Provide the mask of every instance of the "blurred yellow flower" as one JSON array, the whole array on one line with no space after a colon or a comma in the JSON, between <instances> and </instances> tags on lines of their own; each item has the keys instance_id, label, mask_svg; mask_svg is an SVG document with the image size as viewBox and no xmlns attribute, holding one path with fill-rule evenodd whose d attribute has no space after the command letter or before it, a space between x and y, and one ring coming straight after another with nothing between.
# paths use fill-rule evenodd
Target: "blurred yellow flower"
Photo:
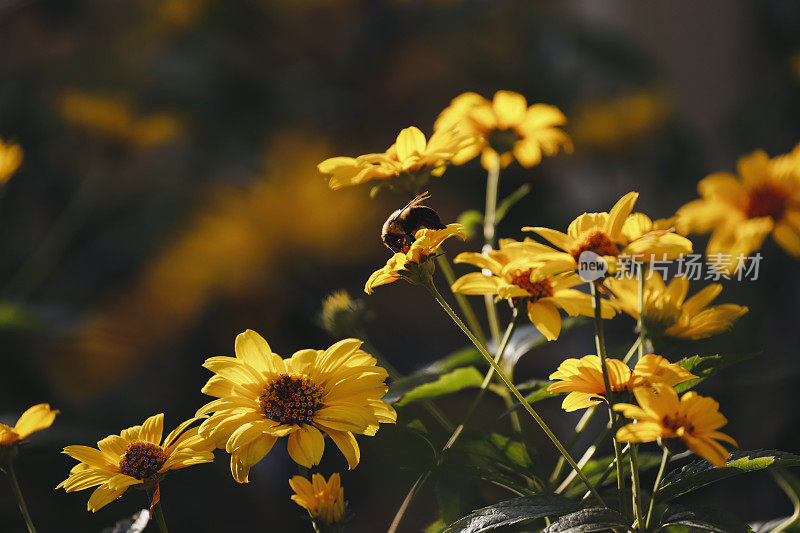
<instances>
[{"instance_id":1,"label":"blurred yellow flower","mask_svg":"<svg viewBox=\"0 0 800 533\"><path fill-rule=\"evenodd\" d=\"M676 392L669 384L657 383L649 387L639 387L633 391L639 405L625 404L618 404L613 407L627 418L637 421L619 428L616 439L623 442L651 442L660 439L679 439L690 449L716 466L723 467L731 454L717 441L723 441L737 446L736 440L717 430L726 424L727 420L719 411L719 403L709 397L703 397L692 391L685 393L679 400Z\"/></svg>"},{"instance_id":2,"label":"blurred yellow flower","mask_svg":"<svg viewBox=\"0 0 800 533\"><path fill-rule=\"evenodd\" d=\"M412 283L416 282L416 269L427 263L430 256L434 255L443 242L448 238L456 236L466 239L466 229L461 224L448 224L444 229L435 230L429 229L420 229L415 235L415 241L406 252L398 252L388 260L385 266L372 274L366 283L364 291L368 294L372 294L375 287L393 282L399 279L406 279Z\"/></svg>"},{"instance_id":3,"label":"blurred yellow flower","mask_svg":"<svg viewBox=\"0 0 800 533\"><path fill-rule=\"evenodd\" d=\"M710 284L687 300L689 281L686 277L675 277L667 287L660 275L653 273L645 282L644 295L644 326L648 337L665 337L696 340L718 334L731 328L734 322L748 311L747 307L734 304L725 304L709 307L710 303L718 296L722 289L722 284ZM639 316L639 297L638 280L609 278L606 282L621 310L638 320Z\"/></svg>"},{"instance_id":4,"label":"blurred yellow flower","mask_svg":"<svg viewBox=\"0 0 800 533\"><path fill-rule=\"evenodd\" d=\"M9 446L14 444L24 439L32 433L45 429L51 426L55 418L60 412L57 410L52 410L49 405L44 403L35 405L26 410L19 418L14 427L11 427L4 424L0 424L0 447Z\"/></svg>"},{"instance_id":5,"label":"blurred yellow flower","mask_svg":"<svg viewBox=\"0 0 800 533\"><path fill-rule=\"evenodd\" d=\"M529 107L523 95L509 91L498 91L491 102L478 94L469 92L456 97L440 114L434 126L435 131L445 131L455 128L459 131L477 136L477 141L463 148L453 159L453 164L462 164L480 154L482 166L488 170L499 161L501 167L507 166L515 159L524 167L532 167L540 162L543 154L550 156L555 155L560 147L569 152L573 149L568 135L557 127L566 123L566 118L558 108L544 104L534 104Z\"/></svg>"},{"instance_id":6,"label":"blurred yellow flower","mask_svg":"<svg viewBox=\"0 0 800 533\"><path fill-rule=\"evenodd\" d=\"M337 523L342 519L345 510L344 491L341 485L339 473L332 474L327 482L321 474L314 473L310 482L307 478L298 475L291 478L289 484L295 493L290 497L293 501L307 510L313 519L327 525Z\"/></svg>"},{"instance_id":7,"label":"blurred yellow flower","mask_svg":"<svg viewBox=\"0 0 800 533\"><path fill-rule=\"evenodd\" d=\"M698 183L698 191L702 198L690 202L678 210L676 222L682 232L711 233L706 252L707 257L723 272L732 273L742 266L746 257L761 247L766 236L770 234L778 245L795 257L800 257L800 144L790 153L770 159L764 151L758 150L738 160L738 176L727 172L720 172L709 175Z\"/></svg>"},{"instance_id":8,"label":"blurred yellow flower","mask_svg":"<svg viewBox=\"0 0 800 533\"><path fill-rule=\"evenodd\" d=\"M618 148L625 148L649 134L663 123L669 112L669 105L663 94L654 90L641 90L620 95L608 100L596 101L580 106L576 111L570 130L576 145L582 148L594 148L600 150L606 150Z\"/></svg>"},{"instance_id":9,"label":"blurred yellow flower","mask_svg":"<svg viewBox=\"0 0 800 533\"><path fill-rule=\"evenodd\" d=\"M213 357L206 360L203 366L215 373L201 391L218 399L206 404L196 415L212 414L200 427L200 433L231 454L231 469L234 479L240 483L247 483L249 470L267 454L279 437L287 437L287 448L292 460L308 468L318 464L324 452L324 432L334 441L346 458L351 469L359 465L360 451L353 433L375 436L380 423L394 423L397 415L392 407L381 400L388 390L384 382L388 372L376 365L376 359L360 349L361 340L345 339L324 350L303 349L286 360L272 352L266 341L254 331L248 330L237 336L235 344L236 357Z\"/></svg>"},{"instance_id":10,"label":"blurred yellow flower","mask_svg":"<svg viewBox=\"0 0 800 533\"><path fill-rule=\"evenodd\" d=\"M457 133L453 129L437 131L427 142L424 134L414 126L401 130L396 141L386 152L366 154L356 158L348 157L335 157L324 160L317 167L320 173L330 176L329 187L335 190L348 186L352 186L373 180L386 180L393 187L416 194L419 188L427 182L430 176L442 176L451 158L472 140L469 135Z\"/></svg>"},{"instance_id":11,"label":"blurred yellow flower","mask_svg":"<svg viewBox=\"0 0 800 533\"><path fill-rule=\"evenodd\" d=\"M549 376L549 380L560 380L547 387L550 393L569 393L563 401L562 408L568 412L586 408L601 402L606 394L600 357L588 354L580 359L570 358L562 362L556 371ZM632 371L625 363L618 359L610 358L606 359L609 382L612 392L619 392L623 391L634 392L637 388L658 383L663 383L670 387L697 377L679 366L658 355L646 354L641 358Z\"/></svg>"},{"instance_id":12,"label":"blurred yellow flower","mask_svg":"<svg viewBox=\"0 0 800 533\"><path fill-rule=\"evenodd\" d=\"M131 106L121 98L88 94L78 91L70 91L63 95L61 101L61 116L68 122L104 139L125 143L138 148L153 147L175 139L182 131L181 121L174 114L166 112L157 112L142 116L137 116Z\"/></svg>"},{"instance_id":13,"label":"blurred yellow flower","mask_svg":"<svg viewBox=\"0 0 800 533\"><path fill-rule=\"evenodd\" d=\"M19 145L4 141L0 138L0 185L2 185L8 181L21 164L23 159L23 151Z\"/></svg>"},{"instance_id":14,"label":"blurred yellow flower","mask_svg":"<svg viewBox=\"0 0 800 533\"><path fill-rule=\"evenodd\" d=\"M88 510L94 512L121 496L129 487L147 482L158 483L166 472L213 461L213 444L198 435L198 427L186 429L200 418L192 418L182 423L162 440L164 414L157 414L146 419L143 424L125 429L118 435L109 436L97 442L98 448L76 445L65 447L62 452L79 461L71 470L68 478L55 488L64 488L67 493L97 486L88 502Z\"/></svg>"},{"instance_id":15,"label":"blurred yellow flower","mask_svg":"<svg viewBox=\"0 0 800 533\"><path fill-rule=\"evenodd\" d=\"M625 257L643 262L670 260L692 252L692 243L686 238L665 227L666 221L653 221L642 213L630 214L639 194L635 192L630 192L621 198L609 212L593 213L585 213L574 220L569 226L567 234L543 227L524 227L522 231L533 231L563 251L552 250L538 254L543 265L534 273L541 277L557 273L578 270L581 253L591 252L600 256L609 264L609 273L615 271L618 258Z\"/></svg>"},{"instance_id":16,"label":"blurred yellow flower","mask_svg":"<svg viewBox=\"0 0 800 533\"><path fill-rule=\"evenodd\" d=\"M558 308L562 309L571 316L594 316L593 301L589 295L572 288L583 283L575 273L567 273L544 277L533 282L531 273L536 269L537 262L530 249L548 248L535 242L519 242L508 239L500 239L499 250L491 250L485 255L473 252L461 253L455 258L454 263L467 263L489 271L493 274L488 276L481 272L469 273L456 280L452 286L454 292L473 295L495 294L499 298L510 299L515 303L525 303L529 319L540 332L549 340L557 339L561 329L561 318ZM604 300L602 307L602 318L612 318L617 311Z\"/></svg>"}]
</instances>

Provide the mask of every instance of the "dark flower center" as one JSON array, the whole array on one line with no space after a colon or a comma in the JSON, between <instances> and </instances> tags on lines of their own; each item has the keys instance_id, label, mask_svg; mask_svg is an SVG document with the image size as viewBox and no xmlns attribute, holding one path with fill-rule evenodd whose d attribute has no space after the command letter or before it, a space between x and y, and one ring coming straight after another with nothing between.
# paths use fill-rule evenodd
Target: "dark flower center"
<instances>
[{"instance_id":1,"label":"dark flower center","mask_svg":"<svg viewBox=\"0 0 800 533\"><path fill-rule=\"evenodd\" d=\"M503 154L512 151L516 142L521 139L520 133L513 129L495 129L488 132L486 139L490 146L499 154Z\"/></svg>"},{"instance_id":2,"label":"dark flower center","mask_svg":"<svg viewBox=\"0 0 800 533\"><path fill-rule=\"evenodd\" d=\"M620 253L618 246L611 240L611 238L602 231L596 230L584 238L571 252L571 254L576 262L578 262L581 254L585 251L590 251L600 256L618 256Z\"/></svg>"},{"instance_id":3,"label":"dark flower center","mask_svg":"<svg viewBox=\"0 0 800 533\"><path fill-rule=\"evenodd\" d=\"M781 219L787 206L788 194L783 188L773 184L766 184L750 190L745 201L744 210L748 218L766 217L767 216L777 220Z\"/></svg>"},{"instance_id":4,"label":"dark flower center","mask_svg":"<svg viewBox=\"0 0 800 533\"><path fill-rule=\"evenodd\" d=\"M295 424L312 423L315 412L322 407L321 399L324 392L307 376L296 374L284 374L269 382L259 400L266 417L282 424Z\"/></svg>"},{"instance_id":5,"label":"dark flower center","mask_svg":"<svg viewBox=\"0 0 800 533\"><path fill-rule=\"evenodd\" d=\"M120 462L120 473L142 480L146 478L150 478L157 474L167 459L167 455L162 447L149 442L139 441L134 441L128 447Z\"/></svg>"},{"instance_id":6,"label":"dark flower center","mask_svg":"<svg viewBox=\"0 0 800 533\"><path fill-rule=\"evenodd\" d=\"M681 416L676 416L672 417L666 414L662 419L662 423L664 427L668 428L673 431L677 431L679 428L683 427L686 433L691 434L695 429L694 425L690 423Z\"/></svg>"},{"instance_id":7,"label":"dark flower center","mask_svg":"<svg viewBox=\"0 0 800 533\"><path fill-rule=\"evenodd\" d=\"M534 302L542 298L552 296L553 294L553 288L550 280L546 279L534 282L530 279L532 269L514 272L511 276L512 283L526 290L530 295L530 300Z\"/></svg>"}]
</instances>

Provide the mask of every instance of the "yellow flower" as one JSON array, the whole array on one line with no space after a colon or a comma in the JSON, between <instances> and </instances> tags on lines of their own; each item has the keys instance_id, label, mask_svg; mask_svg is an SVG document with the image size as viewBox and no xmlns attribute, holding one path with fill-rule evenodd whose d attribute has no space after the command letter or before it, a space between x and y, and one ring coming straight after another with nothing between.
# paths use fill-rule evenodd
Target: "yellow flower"
<instances>
[{"instance_id":1,"label":"yellow flower","mask_svg":"<svg viewBox=\"0 0 800 533\"><path fill-rule=\"evenodd\" d=\"M548 386L548 391L552 393L569 392L562 404L562 408L569 412L589 407L601 402L606 393L600 358L595 355L587 355L580 359L571 358L562 362L556 371L549 376L549 380L560 380ZM659 355L647 354L636 364L633 371L619 359L609 358L606 361L611 392L632 391L649 384L663 383L670 387L697 377L676 364L672 363Z\"/></svg>"},{"instance_id":2,"label":"yellow flower","mask_svg":"<svg viewBox=\"0 0 800 533\"><path fill-rule=\"evenodd\" d=\"M664 337L695 340L716 335L731 328L734 321L741 317L748 311L747 307L734 304L725 304L709 307L710 303L718 296L722 289L722 284L710 284L699 292L687 299L689 280L685 277L675 277L667 286L659 275L655 273L645 280L644 295L644 325L649 337ZM621 310L636 319L639 318L639 303L638 280L609 278L606 282Z\"/></svg>"},{"instance_id":3,"label":"yellow flower","mask_svg":"<svg viewBox=\"0 0 800 533\"><path fill-rule=\"evenodd\" d=\"M451 129L437 131L427 142L424 134L417 127L408 127L400 132L395 143L386 152L366 154L355 158L349 157L333 157L319 163L317 167L320 173L330 175L329 187L335 190L348 186L352 186L373 180L387 180L391 184L403 190L414 192L428 180L429 176L442 176L451 158L473 139L469 136Z\"/></svg>"},{"instance_id":4,"label":"yellow flower","mask_svg":"<svg viewBox=\"0 0 800 533\"><path fill-rule=\"evenodd\" d=\"M469 92L456 97L437 119L433 130L448 130L455 127L459 131L478 136L476 141L465 147L453 158L453 164L462 164L480 154L483 167L489 169L499 161L500 167L505 167L515 159L524 167L532 167L540 162L543 154L550 156L555 155L562 146L568 153L573 149L568 135L557 127L566 123L566 118L558 108L544 104L535 104L528 107L525 97L518 93L507 91L498 91L491 102L476 93Z\"/></svg>"},{"instance_id":5,"label":"yellow flower","mask_svg":"<svg viewBox=\"0 0 800 533\"><path fill-rule=\"evenodd\" d=\"M731 273L739 269L747 256L760 248L766 236L771 234L776 243L793 256L800 257L800 144L790 153L770 159L764 151L758 150L738 160L738 176L727 172L713 173L699 182L698 191L702 198L688 203L677 211L677 223L683 232L711 233L706 253L710 260L717 256L721 261L713 261L720 271Z\"/></svg>"},{"instance_id":6,"label":"yellow flower","mask_svg":"<svg viewBox=\"0 0 800 533\"><path fill-rule=\"evenodd\" d=\"M618 258L634 259L641 262L645 262L675 259L692 251L692 242L666 227L667 221L653 221L642 213L630 214L639 194L635 192L630 192L621 198L609 212L593 213L585 213L574 220L569 226L567 234L554 230L541 227L524 227L522 231L533 231L563 251L554 250L539 254L544 265L536 271L537 275L544 276L578 269L581 254L588 251L602 257L608 263L610 272L614 273Z\"/></svg>"},{"instance_id":7,"label":"yellow flower","mask_svg":"<svg viewBox=\"0 0 800 533\"><path fill-rule=\"evenodd\" d=\"M638 421L619 428L616 438L623 442L651 442L660 439L679 439L690 449L718 467L724 466L731 454L718 441L723 441L737 446L736 440L717 430L726 424L727 420L719 411L719 403L709 397L703 397L692 391L685 393L679 400L676 391L670 386L664 383L635 389L634 394L639 405L625 404L616 404L613 409L623 412L624 417Z\"/></svg>"},{"instance_id":8,"label":"yellow flower","mask_svg":"<svg viewBox=\"0 0 800 533\"><path fill-rule=\"evenodd\" d=\"M380 423L395 423L396 414L392 407L381 400L387 391L385 370L377 366L374 358L360 349L361 340L345 339L324 350L303 349L284 359L272 352L266 341L254 331L248 330L237 336L235 344L236 357L211 357L202 365L214 373L201 392L219 398L207 404L198 411L198 416L213 413L200 427L200 433L231 454L231 469L234 479L241 484L247 482L250 468L266 455L279 437L287 436L287 449L292 459L299 464L308 467L318 464L324 452L324 431L344 454L351 469L359 464L360 450L353 433L375 436Z\"/></svg>"},{"instance_id":9,"label":"yellow flower","mask_svg":"<svg viewBox=\"0 0 800 533\"><path fill-rule=\"evenodd\" d=\"M121 496L129 487L147 482L158 483L167 471L213 461L213 444L198 435L198 427L186 429L200 418L192 418L182 423L162 440L164 414L157 414L146 419L143 424L125 429L118 435L109 436L97 442L98 448L76 445L65 447L62 452L79 461L71 470L68 478L55 488L64 488L67 493L97 486L88 502L88 510L94 512Z\"/></svg>"},{"instance_id":10,"label":"yellow flower","mask_svg":"<svg viewBox=\"0 0 800 533\"><path fill-rule=\"evenodd\" d=\"M446 238L456 236L466 239L466 230L462 225L453 223L440 230L421 229L416 233L414 242L406 252L398 252L388 260L385 266L372 274L366 283L364 291L368 294L372 294L374 287L394 282L399 279L405 279L413 283L418 282L418 267L428 265L428 258L435 253Z\"/></svg>"},{"instance_id":11,"label":"yellow flower","mask_svg":"<svg viewBox=\"0 0 800 533\"><path fill-rule=\"evenodd\" d=\"M307 510L312 518L325 524L334 524L341 520L345 510L344 491L340 481L339 473L332 474L327 482L321 474L314 473L310 482L307 478L298 475L291 478L289 484L295 493L290 497L293 501Z\"/></svg>"},{"instance_id":12,"label":"yellow flower","mask_svg":"<svg viewBox=\"0 0 800 533\"><path fill-rule=\"evenodd\" d=\"M0 138L0 185L1 185L8 181L21 164L23 157L23 152L20 146L9 142L5 143Z\"/></svg>"},{"instance_id":13,"label":"yellow flower","mask_svg":"<svg viewBox=\"0 0 800 533\"><path fill-rule=\"evenodd\" d=\"M624 149L646 137L662 124L669 114L670 106L664 95L656 90L647 89L622 94L606 100L593 101L581 106L576 110L571 129L575 142L581 149L590 148L601 150Z\"/></svg>"},{"instance_id":14,"label":"yellow flower","mask_svg":"<svg viewBox=\"0 0 800 533\"><path fill-rule=\"evenodd\" d=\"M86 131L99 137L125 143L138 148L154 147L171 141L181 134L183 127L178 117L172 113L158 112L139 116L125 99L114 97L90 94L78 91L69 91L61 97L61 114L64 120Z\"/></svg>"},{"instance_id":15,"label":"yellow flower","mask_svg":"<svg viewBox=\"0 0 800 533\"><path fill-rule=\"evenodd\" d=\"M33 433L50 427L59 411L51 409L49 405L44 403L35 405L26 410L20 417L13 428L4 424L0 424L0 447L12 445L24 439L28 436Z\"/></svg>"},{"instance_id":16,"label":"yellow flower","mask_svg":"<svg viewBox=\"0 0 800 533\"><path fill-rule=\"evenodd\" d=\"M557 339L561 329L561 318L558 308L562 309L571 316L594 316L592 297L571 287L584 283L573 273L567 273L546 277L532 281L532 274L537 265L531 249L548 248L532 241L518 242L508 239L501 239L498 250L489 251L487 255L472 252L459 254L453 262L460 263L468 263L491 272L490 276L477 272L466 274L455 281L452 287L453 292L473 295L486 294L494 294L503 299L510 299L515 303L525 302L529 318L536 328L549 340ZM616 313L614 308L603 302L602 313L604 318L612 318Z\"/></svg>"}]
</instances>

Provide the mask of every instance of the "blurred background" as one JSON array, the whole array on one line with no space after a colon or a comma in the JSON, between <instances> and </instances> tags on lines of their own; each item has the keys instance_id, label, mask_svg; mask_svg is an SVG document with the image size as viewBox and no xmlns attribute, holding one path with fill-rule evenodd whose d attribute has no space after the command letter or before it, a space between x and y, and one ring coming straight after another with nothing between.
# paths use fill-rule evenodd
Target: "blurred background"
<instances>
[{"instance_id":1,"label":"blurred background","mask_svg":"<svg viewBox=\"0 0 800 533\"><path fill-rule=\"evenodd\" d=\"M315 165L326 157L384 151L402 128L415 124L429 135L436 116L456 95L469 90L490 97L498 89L518 90L532 102L556 104L566 113L576 152L551 158L529 171L514 164L501 174L501 198L527 182L533 188L499 227L499 235L520 238L523 224L562 227L583 211L602 211L630 189L642 192L637 207L656 218L668 216L696 195L696 182L712 171L735 169L736 158L760 147L772 155L789 152L800 139L800 3L793 0L644 2L615 0L545 2L484 0L93 0L1 0L0 5L0 137L23 145L24 165L0 192L0 416L8 423L34 403L48 402L63 412L51 429L35 435L17 462L17 475L41 532L96 532L145 507L145 495L134 490L93 516L84 510L89 493L54 492L74 462L58 453L65 444L90 444L163 411L169 430L207 401L199 390L210 374L199 365L209 356L233 353L234 336L248 327L259 331L282 357L306 347L323 348L335 341L319 324L321 301L340 288L361 299L375 319L364 328L374 347L406 374L465 345L462 335L423 291L399 282L363 296L363 282L390 255L379 241L380 224L408 199L386 190L370 201L367 186L331 192ZM717 398L730 421L726 429L743 447L800 451L799 265L771 242L766 245L758 281L726 282L720 301L749 305L750 311L732 332L706 341L670 347L669 358L712 353L761 354L700 387ZM310 531L302 509L289 500L288 478L296 472L281 442L251 473L249 486L234 483L223 451L215 462L170 475L161 490L167 520L175 531L243 530ZM345 492L355 516L351 531L385 531L408 489L430 459L428 446L403 426L425 412L411 405L373 438L361 438L362 465L342 475ZM790 513L791 507L766 473L743 477L698 493L703 503L733 511L751 522ZM448 223L467 209L482 209L486 175L475 160L430 182L431 204ZM594 352L590 323L564 333L562 339L523 357L517 379L545 378L563 358ZM439 516L433 484L414 503L400 531L420 531ZM4 481L0 485L0 530L14 532L24 527ZM525 426L535 463L547 472L556 457L538 429ZM511 495L474 480L464 512ZM479 410L482 426L508 430L501 401L491 398ZM543 416L565 435L577 419L561 413L559 399L540 404ZM622 316L610 324L609 341L623 351L632 337L633 320ZM475 391L465 391L437 402L454 421L461 418ZM339 452L330 445L319 470L326 475L347 467ZM451 254L480 247L476 240L445 245Z\"/></svg>"}]
</instances>

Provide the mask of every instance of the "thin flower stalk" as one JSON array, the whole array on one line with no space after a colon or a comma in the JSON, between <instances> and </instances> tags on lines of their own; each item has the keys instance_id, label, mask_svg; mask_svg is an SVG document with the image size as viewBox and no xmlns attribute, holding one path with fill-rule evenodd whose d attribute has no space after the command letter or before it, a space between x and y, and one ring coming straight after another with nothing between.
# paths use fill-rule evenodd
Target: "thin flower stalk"
<instances>
[{"instance_id":1,"label":"thin flower stalk","mask_svg":"<svg viewBox=\"0 0 800 533\"><path fill-rule=\"evenodd\" d=\"M158 486L150 483L146 483L145 488L151 507L151 513L159 529L160 533L168 533L168 530L164 516L162 506L160 499L159 490Z\"/></svg>"},{"instance_id":2,"label":"thin flower stalk","mask_svg":"<svg viewBox=\"0 0 800 533\"><path fill-rule=\"evenodd\" d=\"M663 447L663 451L662 458L650 498L649 506L645 520L645 531L649 527L650 521L654 507L655 500L655 496L666 468L666 465L670 456L670 452L667 447Z\"/></svg>"},{"instance_id":3,"label":"thin flower stalk","mask_svg":"<svg viewBox=\"0 0 800 533\"><path fill-rule=\"evenodd\" d=\"M457 292L453 292L454 297L466 319L468 325L482 344L486 345L486 337L482 327L469 301L465 295ZM452 287L456 279L453 269L445 254L440 254L436 256L437 265L444 275L448 285L448 287Z\"/></svg>"},{"instance_id":4,"label":"thin flower stalk","mask_svg":"<svg viewBox=\"0 0 800 533\"><path fill-rule=\"evenodd\" d=\"M504 384L522 405L529 414L538 424L558 450L565 458L600 504L605 505L604 501L595 488L575 462L569 453L547 424L526 400L519 390L472 333L447 303L432 283L428 282L424 286L456 324L479 350L486 360L493 368Z\"/></svg>"},{"instance_id":5,"label":"thin flower stalk","mask_svg":"<svg viewBox=\"0 0 800 533\"><path fill-rule=\"evenodd\" d=\"M3 468L8 478L13 492L18 504L19 509L22 515L29 533L36 533L36 530L24 499L17 479L13 465L13 459L3 466Z\"/></svg>"},{"instance_id":6,"label":"thin flower stalk","mask_svg":"<svg viewBox=\"0 0 800 533\"><path fill-rule=\"evenodd\" d=\"M486 201L486 206L484 216L484 245L482 251L485 255L493 248L495 239L496 211L500 171L500 162L498 157L494 159L489 169L487 178ZM484 299L491 333L493 339L496 344L500 342L500 327L494 300L491 295L484 295Z\"/></svg>"},{"instance_id":7,"label":"thin flower stalk","mask_svg":"<svg viewBox=\"0 0 800 533\"><path fill-rule=\"evenodd\" d=\"M608 375L603 325L601 311L601 300L598 283L596 281L590 284L595 312L594 323L596 348L599 359L600 357L605 390L607 390L609 418L612 430L613 432L616 427L613 409L613 394ZM621 447L619 442L615 436L612 437L616 461L617 475L617 486L620 504L622 506L624 489L623 468L621 458Z\"/></svg>"},{"instance_id":8,"label":"thin flower stalk","mask_svg":"<svg viewBox=\"0 0 800 533\"><path fill-rule=\"evenodd\" d=\"M443 454L455 444L474 415L494 375L494 367L491 365L485 376L477 395L468 410L463 422L453 431L448 440L441 450L439 456ZM388 532L393 533L399 525L405 513L416 495L423 486L432 472L432 468L429 468L419 476L409 491L397 512ZM513 317L506 330L500 345L497 350L494 360L498 365L501 362L506 348L516 327L518 314L515 309Z\"/></svg>"}]
</instances>

